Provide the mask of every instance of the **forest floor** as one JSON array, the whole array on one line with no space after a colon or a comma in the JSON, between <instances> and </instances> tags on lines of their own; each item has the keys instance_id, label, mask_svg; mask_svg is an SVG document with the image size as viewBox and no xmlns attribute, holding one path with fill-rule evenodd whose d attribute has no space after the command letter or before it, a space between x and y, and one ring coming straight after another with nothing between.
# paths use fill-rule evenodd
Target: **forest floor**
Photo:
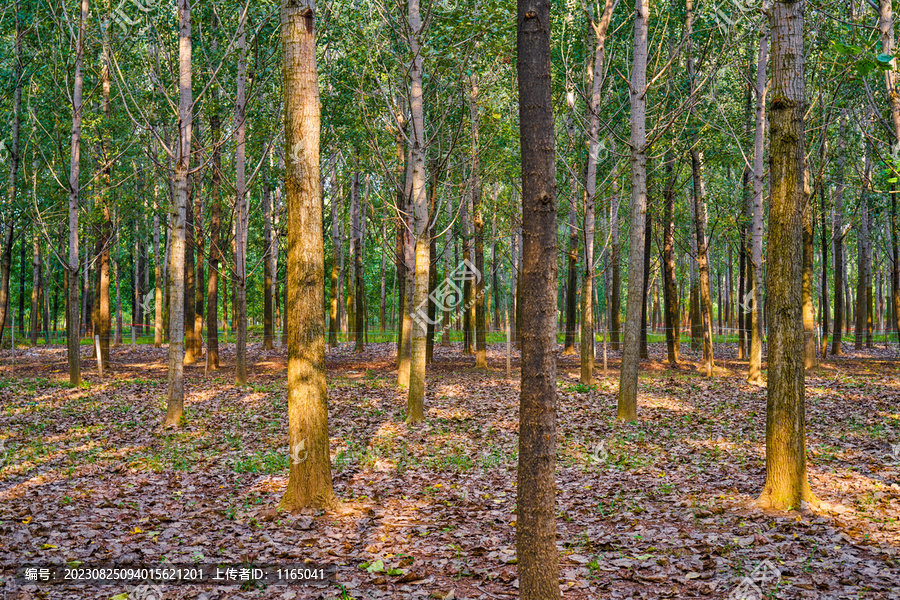
<instances>
[{"instance_id":1,"label":"forest floor","mask_svg":"<svg viewBox=\"0 0 900 600\"><path fill-rule=\"evenodd\" d=\"M18 350L14 367L6 349L0 361L0 599L213 599L517 598L515 549L518 370L506 379L504 346L491 346L488 371L478 371L458 346L436 348L436 361L429 369L425 425L405 425L405 393L395 385L391 344L372 345L360 356L348 345L327 351L333 481L341 506L331 512L287 515L274 512L285 487L288 465L285 354L253 344L250 386L233 386L233 346L224 348L223 371L204 373L202 363L186 368L186 426L177 433L160 428L166 393L166 348L120 346L112 351L112 370L101 381L85 346L83 389L68 389L64 348ZM562 598L900 598L900 366L895 348L855 353L845 344L847 354L806 375L809 479L823 507L792 514L767 513L752 507L764 481L765 388L744 383L746 363L726 356L734 349L719 348L719 371L713 379L702 378L691 363L669 370L657 345L641 367L638 423L615 422L618 354L610 353L610 372L591 387L578 385L577 356L559 356L557 519ZM25 583L16 574L25 565L157 565L164 559L183 566L243 562L286 566L307 559L336 568L334 580L324 585L223 586L210 584L116 585Z\"/></svg>"}]
</instances>

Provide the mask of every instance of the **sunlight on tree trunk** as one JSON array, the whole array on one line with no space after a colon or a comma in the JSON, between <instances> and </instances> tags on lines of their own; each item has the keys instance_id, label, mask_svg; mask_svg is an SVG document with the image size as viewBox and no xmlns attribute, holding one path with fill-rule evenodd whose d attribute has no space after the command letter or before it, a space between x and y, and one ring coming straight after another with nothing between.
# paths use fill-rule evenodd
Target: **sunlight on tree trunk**
<instances>
[{"instance_id":1,"label":"sunlight on tree trunk","mask_svg":"<svg viewBox=\"0 0 900 600\"><path fill-rule=\"evenodd\" d=\"M770 12L773 66L770 119L770 165L771 189L767 254L767 285L770 329L769 334L766 439L766 482L758 502L759 506L781 510L800 510L802 501L813 503L806 467L804 338L802 312L802 264L803 206L806 201L805 188L804 112L806 108L804 89L803 16L803 1L776 0Z\"/></svg>"},{"instance_id":2,"label":"sunlight on tree trunk","mask_svg":"<svg viewBox=\"0 0 900 600\"><path fill-rule=\"evenodd\" d=\"M327 508L335 503L332 485L329 443L325 369L324 274L324 249L319 161L320 137L320 107L315 55L314 5L312 0L281 4L281 37L283 52L283 80L285 103L285 185L288 226L288 299L286 305L288 321L288 395L290 468L289 481L279 508L294 512L306 507Z\"/></svg>"}]
</instances>

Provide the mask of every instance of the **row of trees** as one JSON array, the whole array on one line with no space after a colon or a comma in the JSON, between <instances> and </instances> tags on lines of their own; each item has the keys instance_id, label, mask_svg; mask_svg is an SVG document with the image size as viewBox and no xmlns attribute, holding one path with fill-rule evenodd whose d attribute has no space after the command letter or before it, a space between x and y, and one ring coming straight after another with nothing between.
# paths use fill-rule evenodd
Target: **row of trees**
<instances>
[{"instance_id":1,"label":"row of trees","mask_svg":"<svg viewBox=\"0 0 900 600\"><path fill-rule=\"evenodd\" d=\"M636 419L641 335L661 320L666 333L667 360L680 362L680 331L687 328L702 352L702 370L715 372L714 322L728 323L739 335L749 380L761 381L764 333L768 332L767 482L762 500L781 509L812 500L805 474L803 371L815 362L816 316L838 354L855 279L855 341L871 343L875 320L900 330L900 265L895 195L900 126L892 4L808 7L797 0L724 12L698 9L691 0L652 5L638 0L633 13L608 0L604 4L519 0L515 22L502 3L383 3L369 0L316 7L311 0L226 6L17 2L4 42L10 75L2 108L10 114L0 263L0 323L9 312L14 249L33 248L29 279L19 260L19 303L30 280L32 323L64 291L71 384L80 384L79 346L87 321L100 340L98 361L109 362L109 345L131 305L131 322L153 324L155 344L168 340L169 399L165 425L178 426L183 416L184 366L205 354L208 366L218 366L218 324L231 310L236 333L235 382L246 383L248 306L263 300L264 339L273 344L280 309L288 344L290 447L308 459L293 465L284 506L328 505L332 500L323 354L342 324L361 349L377 302L379 327L397 307L398 383L408 387L408 421L425 418L426 366L436 330L445 338L453 309L465 331L463 349L486 367L486 331L504 313L522 341L519 530L523 597L554 597L553 466L558 312L566 325L566 350L604 330L622 347L618 417ZM594 343L580 343L582 382L593 381ZM804 28L804 10L816 10L815 27Z\"/></svg>"}]
</instances>

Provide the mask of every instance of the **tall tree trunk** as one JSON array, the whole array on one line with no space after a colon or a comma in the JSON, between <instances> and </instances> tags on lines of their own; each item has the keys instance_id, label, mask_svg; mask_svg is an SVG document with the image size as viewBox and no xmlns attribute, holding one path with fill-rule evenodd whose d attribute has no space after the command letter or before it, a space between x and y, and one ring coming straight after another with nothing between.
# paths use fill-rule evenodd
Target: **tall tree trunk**
<instances>
[{"instance_id":1,"label":"tall tree trunk","mask_svg":"<svg viewBox=\"0 0 900 600\"><path fill-rule=\"evenodd\" d=\"M274 310L273 277L271 257L273 249L271 191L268 184L264 184L262 200L263 206L264 232L264 254L263 258L264 276L264 350L270 350L274 349Z\"/></svg>"},{"instance_id":2,"label":"tall tree trunk","mask_svg":"<svg viewBox=\"0 0 900 600\"><path fill-rule=\"evenodd\" d=\"M83 77L82 70L89 6L88 0L82 0L75 60L75 71L73 81L73 119L71 139L70 169L68 185L68 207L69 259L67 271L66 316L67 342L70 387L78 388L81 384L79 296L79 191L80 152L83 100ZM18 156L18 111L15 111L14 123L13 152L11 156L13 163L10 181L10 200L14 199ZM0 298L0 311L6 303L4 298ZM2 287L8 290L8 282ZM21 93L20 88L17 92L19 98ZM11 242L11 234L7 237ZM9 282L7 273L5 280ZM1 322L5 322L5 315Z\"/></svg>"},{"instance_id":3,"label":"tall tree trunk","mask_svg":"<svg viewBox=\"0 0 900 600\"><path fill-rule=\"evenodd\" d=\"M336 169L337 154L332 156L330 167L331 189L332 193L331 204L332 263L330 277L329 335L329 346L334 347L338 345L339 320L340 306L338 296L341 256L340 216L341 190L339 190Z\"/></svg>"},{"instance_id":4,"label":"tall tree trunk","mask_svg":"<svg viewBox=\"0 0 900 600\"><path fill-rule=\"evenodd\" d=\"M30 341L32 346L37 346L38 333L40 326L40 298L41 276L41 257L40 246L37 233L32 230L32 283L30 309L30 321L29 325Z\"/></svg>"},{"instance_id":5,"label":"tall tree trunk","mask_svg":"<svg viewBox=\"0 0 900 600\"><path fill-rule=\"evenodd\" d=\"M868 317L867 286L868 282L868 245L869 241L868 210L868 198L871 188L871 177L872 161L867 151L858 211L859 215L859 227L857 235L857 283L855 305L855 350L863 349L864 334Z\"/></svg>"},{"instance_id":6,"label":"tall tree trunk","mask_svg":"<svg viewBox=\"0 0 900 600\"><path fill-rule=\"evenodd\" d=\"M568 217L569 239L567 255L568 263L567 268L566 301L566 325L563 354L575 354L575 338L577 315L577 290L578 233L575 225L577 217L575 193L576 189L575 181L572 175L571 195L569 205Z\"/></svg>"},{"instance_id":7,"label":"tall tree trunk","mask_svg":"<svg viewBox=\"0 0 900 600\"><path fill-rule=\"evenodd\" d=\"M762 380L761 368L762 358L762 337L763 280L762 259L764 171L764 134L766 119L765 111L769 30L763 25L760 35L756 80L756 111L754 145L753 196L751 208L750 238L751 236L750 251L749 278L752 291L752 300L750 308L750 352L748 372L748 382L759 384ZM773 44L780 43L773 40Z\"/></svg>"},{"instance_id":8,"label":"tall tree trunk","mask_svg":"<svg viewBox=\"0 0 900 600\"><path fill-rule=\"evenodd\" d=\"M221 238L221 152L220 147L221 121L218 109L218 93L215 85L211 89L211 113L209 118L210 132L210 141L212 145L211 168L210 206L209 257L209 274L207 284L207 354L206 369L211 370L219 370L218 337L218 296L219 270L222 263Z\"/></svg>"},{"instance_id":9,"label":"tall tree trunk","mask_svg":"<svg viewBox=\"0 0 900 600\"><path fill-rule=\"evenodd\" d=\"M710 289L710 279L706 229L707 216L705 194L705 184L702 173L702 154L699 148L699 140L696 127L691 129L691 154L693 207L694 211L693 217L696 239L696 254L699 278L699 311L703 348L703 360L706 376L711 378L713 369L712 324L712 303ZM695 96L697 92L696 88L692 38L693 32L693 0L687 0L685 30L687 39L686 60L690 94L691 98L689 110L692 120L697 121Z\"/></svg>"},{"instance_id":10,"label":"tall tree trunk","mask_svg":"<svg viewBox=\"0 0 900 600\"><path fill-rule=\"evenodd\" d=\"M355 334L355 352L360 353L365 350L364 330L365 326L365 308L364 303L365 299L363 275L362 237L363 237L360 212L362 212L362 220L365 216L364 209L360 210L360 175L358 171L353 173L353 180L351 196L351 244L350 255L352 264L354 296L352 300L354 320L353 327Z\"/></svg>"},{"instance_id":11,"label":"tall tree trunk","mask_svg":"<svg viewBox=\"0 0 900 600\"><path fill-rule=\"evenodd\" d=\"M595 265L594 260L595 215L597 194L596 185L597 168L600 157L600 111L602 98L603 74L603 67L605 60L605 43L611 19L617 0L606 0L603 12L599 20L589 23L595 42L593 68L590 72L591 82L591 94L589 106L589 133L584 202L584 225L585 269L582 284L581 309L581 365L580 382L587 385L593 381L594 353L594 330L593 307Z\"/></svg>"},{"instance_id":12,"label":"tall tree trunk","mask_svg":"<svg viewBox=\"0 0 900 600\"><path fill-rule=\"evenodd\" d=\"M235 237L235 299L236 303L234 317L237 322L236 333L236 370L235 377L237 385L247 385L247 313L246 294L247 276L246 263L247 241L247 229L249 221L245 176L246 102L246 67L245 62L246 42L244 17L241 17L237 38L237 86L235 112L235 128L236 148L235 152L236 176Z\"/></svg>"},{"instance_id":13,"label":"tall tree trunk","mask_svg":"<svg viewBox=\"0 0 900 600\"><path fill-rule=\"evenodd\" d=\"M2 256L0 256L0 343L9 314L11 261L14 238L14 219L17 189L17 180L20 161L19 142L21 119L21 97L24 78L22 64L22 55L23 31L20 14L19 0L16 0L14 9L16 13L15 54L13 75L15 83L12 105L13 111L11 127L11 145L9 154L10 171L5 210L0 215L0 219L3 223L2 229ZM76 82L73 97L76 101L73 119L78 119L80 137L81 61L83 56L84 22L86 16L83 11L80 25L76 61ZM77 195L76 197L76 256L77 258ZM73 124L73 146L81 140L75 137L75 129ZM77 161L77 156L73 147L73 160ZM77 275L78 263L76 258L75 271ZM70 356L70 380L72 369ZM77 291L74 299L77 306ZM82 7L85 12L87 7Z\"/></svg>"},{"instance_id":14,"label":"tall tree trunk","mask_svg":"<svg viewBox=\"0 0 900 600\"><path fill-rule=\"evenodd\" d=\"M185 364L193 364L198 358L195 352L196 344L194 337L195 308L194 297L198 283L196 279L195 259L196 255L194 217L194 200L200 191L195 189L195 177L190 175L188 185L188 196L186 208L186 236L185 259L185 294L184 298L185 342ZM142 254L139 245L136 249L137 255ZM140 296L143 296L144 291L141 284ZM142 319L142 315L137 320L139 325ZM141 270L139 267L138 271L140 279Z\"/></svg>"},{"instance_id":15,"label":"tall tree trunk","mask_svg":"<svg viewBox=\"0 0 900 600\"><path fill-rule=\"evenodd\" d=\"M522 344L519 428L516 539L521 600L552 600L560 598L556 536L555 487L556 452L556 315L557 265L555 153L551 89L550 4L549 0L518 0L517 29L517 61L522 184L523 240L522 296L526 305L522 309Z\"/></svg>"},{"instance_id":16,"label":"tall tree trunk","mask_svg":"<svg viewBox=\"0 0 900 600\"><path fill-rule=\"evenodd\" d=\"M630 87L631 165L631 205L628 283L624 345L621 362L618 404L618 420L633 421L637 419L637 400L640 324L643 290L643 271L644 237L647 199L646 142L646 93L647 80L649 0L636 0L634 35L634 49Z\"/></svg>"},{"instance_id":17,"label":"tall tree trunk","mask_svg":"<svg viewBox=\"0 0 900 600\"><path fill-rule=\"evenodd\" d=\"M386 291L386 264L387 252L381 251L380 286L381 298L379 310L379 327L382 334L386 331L386 304L387 300ZM381 226L381 234L380 238L382 242L386 246L388 241L387 236L387 219L383 219Z\"/></svg>"},{"instance_id":18,"label":"tall tree trunk","mask_svg":"<svg viewBox=\"0 0 900 600\"><path fill-rule=\"evenodd\" d=\"M651 292L649 282L649 276L651 256L652 224L652 220L649 209L645 214L644 241L643 264L643 281L642 285L644 292L642 297L641 314L639 353L640 359L649 359L649 355L647 338L648 332L648 305ZM650 194L648 191L648 199Z\"/></svg>"},{"instance_id":19,"label":"tall tree trunk","mask_svg":"<svg viewBox=\"0 0 900 600\"><path fill-rule=\"evenodd\" d=\"M464 303L462 304L463 342L463 355L469 355L473 353L472 326L470 304L473 296L471 282L468 278L464 281L463 292ZM459 215L462 244L463 260L471 262L471 244L469 235L470 191L464 191L461 201L461 206ZM469 187L475 184L470 175Z\"/></svg>"},{"instance_id":20,"label":"tall tree trunk","mask_svg":"<svg viewBox=\"0 0 900 600\"><path fill-rule=\"evenodd\" d=\"M191 0L178 0L179 26L179 114L177 144L175 158L175 190L173 208L171 215L171 236L168 267L169 303L168 397L167 412L164 423L165 427L179 427L183 416L184 388L184 338L185 328L184 313L185 301L184 277L186 234L186 217L189 194L189 177L193 115L192 78Z\"/></svg>"},{"instance_id":21,"label":"tall tree trunk","mask_svg":"<svg viewBox=\"0 0 900 600\"><path fill-rule=\"evenodd\" d=\"M827 356L830 312L828 289L828 266L829 246L828 242L826 201L827 187L824 172L824 166L828 157L827 148L827 138L825 134L821 145L820 160L821 167L819 178L819 188L820 208L819 213L821 221L821 267L820 290L821 330L822 334L821 347L821 355L823 359ZM827 133L827 122L826 129L823 133Z\"/></svg>"},{"instance_id":22,"label":"tall tree trunk","mask_svg":"<svg viewBox=\"0 0 900 600\"><path fill-rule=\"evenodd\" d=\"M770 14L773 62L770 137L770 174L771 188L767 253L767 301L769 305L769 333L766 442L766 483L758 501L760 505L778 510L800 510L802 501L814 502L807 477L805 435L805 374L803 354L804 341L802 307L802 262L796 259L802 252L803 207L805 203L804 86L803 1L775 0Z\"/></svg>"},{"instance_id":23,"label":"tall tree trunk","mask_svg":"<svg viewBox=\"0 0 900 600\"><path fill-rule=\"evenodd\" d=\"M422 85L423 65L421 38L423 29L418 0L408 0L408 39L412 59L409 72L411 125L410 139L410 198L415 249L413 295L407 313L410 317L411 343L407 421L412 424L424 420L424 409L427 323L419 319L413 326L412 321L413 312L427 303L430 262L428 232L428 208L427 204L425 162L424 97Z\"/></svg>"},{"instance_id":24,"label":"tall tree trunk","mask_svg":"<svg viewBox=\"0 0 900 600\"><path fill-rule=\"evenodd\" d=\"M611 248L610 252L611 270L611 282L609 314L610 346L612 351L620 351L621 313L621 264L620 253L621 245L619 235L619 199L617 182L614 180L612 195L610 202L610 238Z\"/></svg>"},{"instance_id":25,"label":"tall tree trunk","mask_svg":"<svg viewBox=\"0 0 900 600\"><path fill-rule=\"evenodd\" d=\"M834 258L834 321L831 355L839 355L843 354L841 343L845 320L844 285L844 261L843 240L844 236L842 219L844 184L844 174L846 155L846 110L842 110L840 120L840 127L838 141L836 182L835 183L832 229L832 238Z\"/></svg>"},{"instance_id":26,"label":"tall tree trunk","mask_svg":"<svg viewBox=\"0 0 900 600\"><path fill-rule=\"evenodd\" d=\"M879 23L882 41L882 53L892 57L889 70L885 71L886 86L890 105L891 117L894 133L894 148L900 148L900 90L898 86L900 82L900 74L897 70L897 61L894 57L894 24L892 12L892 0L879 0L879 7L880 18ZM890 232L891 258L892 267L891 272L891 290L894 322L892 325L898 334L898 342L900 342L900 251L898 239L897 190L897 184L892 182L891 193ZM895 171L892 177L898 177ZM893 170L898 167L894 163Z\"/></svg>"},{"instance_id":27,"label":"tall tree trunk","mask_svg":"<svg viewBox=\"0 0 900 600\"><path fill-rule=\"evenodd\" d=\"M203 342L202 333L204 318L204 298L206 291L204 284L205 275L204 268L205 245L203 229L205 194L198 188L193 195L193 224L192 237L196 260L193 295L187 299L192 303L194 320L186 322L186 327L192 328L193 332L192 339L194 356L199 359L203 351ZM200 156L199 125L193 140L195 153ZM144 274L149 276L149 260L144 260ZM195 186L203 179L198 172L195 181ZM144 243L145 259L148 246ZM145 291L149 286L149 282L145 280Z\"/></svg>"},{"instance_id":28,"label":"tall tree trunk","mask_svg":"<svg viewBox=\"0 0 900 600\"><path fill-rule=\"evenodd\" d=\"M447 239L445 243L443 260L444 264L443 274L445 278L449 276L450 272L450 249L454 241L454 230L452 226L447 230ZM450 326L451 310L443 310L442 335L441 346L450 346ZM448 222L452 223L453 219L453 206L452 195L448 195L446 203L446 215Z\"/></svg>"},{"instance_id":29,"label":"tall tree trunk","mask_svg":"<svg viewBox=\"0 0 900 600\"><path fill-rule=\"evenodd\" d=\"M321 186L319 169L320 113L315 55L314 9L312 0L301 0L281 4L281 30L285 116L285 185L288 225L287 302L288 320L288 386L289 446L292 457L288 484L280 507L293 512L307 507L324 508L334 505L329 444L325 370L325 326L322 308L324 299L324 252Z\"/></svg>"},{"instance_id":30,"label":"tall tree trunk","mask_svg":"<svg viewBox=\"0 0 900 600\"><path fill-rule=\"evenodd\" d=\"M666 154L665 169L666 182L664 190L665 210L665 218L663 248L663 273L665 309L664 314L667 348L667 356L669 364L675 367L680 361L680 339L678 293L676 285L675 258L675 188L677 176L675 169L675 154L670 150Z\"/></svg>"},{"instance_id":31,"label":"tall tree trunk","mask_svg":"<svg viewBox=\"0 0 900 600\"><path fill-rule=\"evenodd\" d=\"M808 181L809 177L809 169L807 164L804 169L804 196L806 200L803 205L802 260L802 296L803 308L802 312L804 335L804 369L811 369L816 367L817 361L815 331L816 326L813 302L813 289L814 235L813 210Z\"/></svg>"}]
</instances>

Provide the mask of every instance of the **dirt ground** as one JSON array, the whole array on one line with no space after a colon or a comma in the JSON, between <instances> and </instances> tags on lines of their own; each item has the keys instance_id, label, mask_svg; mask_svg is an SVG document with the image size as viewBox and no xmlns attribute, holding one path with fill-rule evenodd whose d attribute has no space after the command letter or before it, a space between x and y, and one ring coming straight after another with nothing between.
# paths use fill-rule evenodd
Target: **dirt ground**
<instances>
[{"instance_id":1,"label":"dirt ground","mask_svg":"<svg viewBox=\"0 0 900 600\"><path fill-rule=\"evenodd\" d=\"M518 366L514 355L512 379L506 379L504 345L490 346L488 371L478 371L457 345L437 348L427 379L426 423L418 428L405 425L405 392L395 385L392 344L372 345L360 356L347 344L328 351L329 410L334 486L342 504L334 512L288 515L276 512L288 469L285 352L252 345L250 385L233 386L233 345L223 347L223 369L206 373L202 362L186 368L186 427L176 432L160 428L165 405L166 349L126 345L112 349L112 369L102 381L86 346L83 350L84 387L69 390L64 348L17 349L14 365L9 350L0 351L0 595L3 599L218 599L518 598L515 551ZM896 347L852 352L806 374L809 475L821 507L790 514L767 513L752 507L764 481L765 388L745 384L746 362L734 360L734 348L718 347L716 377L704 379L690 362L673 371L662 362L664 348L655 346L641 368L638 423L615 422L619 354L610 352L607 376L599 364L597 385L579 385L577 356L559 356L557 520L562 598L900 598L900 369ZM175 565L297 565L306 560L330 571L325 584L90 584L27 582L20 577L25 566L158 566L164 559Z\"/></svg>"}]
</instances>

